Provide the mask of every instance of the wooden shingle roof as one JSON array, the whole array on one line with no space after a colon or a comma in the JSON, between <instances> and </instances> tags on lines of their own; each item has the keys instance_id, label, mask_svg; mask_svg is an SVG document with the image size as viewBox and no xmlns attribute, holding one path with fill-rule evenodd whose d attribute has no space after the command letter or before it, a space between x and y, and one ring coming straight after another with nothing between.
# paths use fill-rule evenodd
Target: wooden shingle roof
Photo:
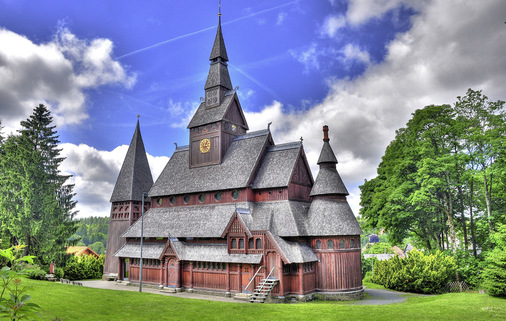
<instances>
[{"instance_id":1,"label":"wooden shingle roof","mask_svg":"<svg viewBox=\"0 0 506 321\"><path fill-rule=\"evenodd\" d=\"M307 224L307 229L308 235L313 236L340 235L358 235L363 233L347 201L322 198L318 198L313 200L309 209Z\"/></svg>"},{"instance_id":2,"label":"wooden shingle roof","mask_svg":"<svg viewBox=\"0 0 506 321\"><path fill-rule=\"evenodd\" d=\"M225 262L232 263L238 263L259 264L262 258L262 254L229 254L227 244L205 244L187 243L179 241L171 241L172 246L180 260L191 261Z\"/></svg>"},{"instance_id":3,"label":"wooden shingle roof","mask_svg":"<svg viewBox=\"0 0 506 321\"><path fill-rule=\"evenodd\" d=\"M320 167L317 177L313 186L311 190L310 196L325 195L349 195L349 194L336 168L332 167Z\"/></svg>"},{"instance_id":4,"label":"wooden shingle roof","mask_svg":"<svg viewBox=\"0 0 506 321\"><path fill-rule=\"evenodd\" d=\"M212 205L202 205L178 207L160 208L151 208L145 213L143 221L144 229L143 233L144 237L150 237L154 238L163 237L221 237L231 218L235 211L235 204L230 204ZM122 237L140 237L141 231L141 219L139 219L124 232Z\"/></svg>"},{"instance_id":5,"label":"wooden shingle roof","mask_svg":"<svg viewBox=\"0 0 506 321\"><path fill-rule=\"evenodd\" d=\"M112 194L110 202L131 201L142 201L142 193L149 191L153 184L153 180L149 166L139 126L139 121L137 121L137 125L122 166Z\"/></svg>"},{"instance_id":6,"label":"wooden shingle roof","mask_svg":"<svg viewBox=\"0 0 506 321\"><path fill-rule=\"evenodd\" d=\"M145 259L159 259L165 247L165 243L144 243L142 251L143 257ZM140 258L140 243L125 243L113 256L119 257L136 258Z\"/></svg>"},{"instance_id":7,"label":"wooden shingle roof","mask_svg":"<svg viewBox=\"0 0 506 321\"><path fill-rule=\"evenodd\" d=\"M293 171L302 147L302 142L293 142L295 143L282 144L269 147L254 182L252 186L253 189L284 187L288 186Z\"/></svg>"},{"instance_id":8,"label":"wooden shingle roof","mask_svg":"<svg viewBox=\"0 0 506 321\"><path fill-rule=\"evenodd\" d=\"M210 166L194 168L189 168L189 150L181 148L175 151L168 163L149 192L150 197L210 191L232 189L244 188L250 185L253 178L255 168L260 161L269 143L270 133L267 129L261 131L253 132L234 138L221 164Z\"/></svg>"}]
</instances>

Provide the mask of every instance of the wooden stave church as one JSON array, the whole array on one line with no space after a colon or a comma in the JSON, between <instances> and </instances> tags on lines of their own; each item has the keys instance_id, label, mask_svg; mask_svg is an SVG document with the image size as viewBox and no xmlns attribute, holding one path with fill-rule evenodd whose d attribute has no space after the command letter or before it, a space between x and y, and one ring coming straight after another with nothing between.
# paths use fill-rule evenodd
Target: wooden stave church
<instances>
[{"instance_id":1,"label":"wooden stave church","mask_svg":"<svg viewBox=\"0 0 506 321\"><path fill-rule=\"evenodd\" d=\"M328 127L324 126L323 146L318 160L319 172L314 181L304 151L302 141L275 145L269 129L250 132L238 98L237 91L233 89L227 66L228 58L222 33L220 19L210 58L211 63L205 87L205 98L188 125L190 146L177 147L157 181L153 183L138 121L126 156L111 197L111 217L103 276L116 275L118 279L139 282L139 271L142 201L143 193L149 191L144 203L143 236L143 283L182 290L212 292L225 295L252 292L267 276L278 281L270 293L271 297L281 301L294 297L300 300L308 300L316 297L331 300L343 300L361 298L363 294L361 275L360 227L346 199L348 192L336 168L337 160L329 142Z\"/></svg>"}]
</instances>

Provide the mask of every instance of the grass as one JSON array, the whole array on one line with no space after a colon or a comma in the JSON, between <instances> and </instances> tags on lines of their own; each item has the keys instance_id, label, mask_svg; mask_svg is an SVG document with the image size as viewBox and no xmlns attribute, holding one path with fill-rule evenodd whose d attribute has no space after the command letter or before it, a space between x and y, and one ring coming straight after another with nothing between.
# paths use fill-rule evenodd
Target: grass
<instances>
[{"instance_id":1,"label":"grass","mask_svg":"<svg viewBox=\"0 0 506 321\"><path fill-rule=\"evenodd\" d=\"M103 290L42 281L22 280L33 287L28 293L33 297L32 302L39 304L42 308L41 313L46 321L57 317L63 320L237 320L335 320L343 319L372 320L506 320L506 300L475 293L463 293L432 296L422 296L408 295L406 302L398 304L370 306L363 306L325 302L297 304L241 304L179 298L139 292Z\"/></svg>"}]
</instances>

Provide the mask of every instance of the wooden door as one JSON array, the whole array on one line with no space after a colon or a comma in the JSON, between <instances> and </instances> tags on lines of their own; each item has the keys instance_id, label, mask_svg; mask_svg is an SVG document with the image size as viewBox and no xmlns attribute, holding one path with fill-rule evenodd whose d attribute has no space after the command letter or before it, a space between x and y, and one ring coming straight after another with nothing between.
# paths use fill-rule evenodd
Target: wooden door
<instances>
[{"instance_id":1,"label":"wooden door","mask_svg":"<svg viewBox=\"0 0 506 321\"><path fill-rule=\"evenodd\" d=\"M168 276L168 286L171 287L176 287L177 277L177 271L176 262L174 259L170 259L168 263L168 268L167 272Z\"/></svg>"},{"instance_id":2,"label":"wooden door","mask_svg":"<svg viewBox=\"0 0 506 321\"><path fill-rule=\"evenodd\" d=\"M246 288L250 282L252 278L253 275L252 266L248 264L243 264L241 270L242 279L241 280L242 288L242 292L245 293L251 293L253 288L255 287L254 282L252 282L248 288Z\"/></svg>"},{"instance_id":3,"label":"wooden door","mask_svg":"<svg viewBox=\"0 0 506 321\"><path fill-rule=\"evenodd\" d=\"M273 268L277 266L277 261L278 257L276 253L272 252L271 252L267 254L267 269L265 272L266 278L269 273L270 273ZM278 278L278 269L280 268L277 268L273 270L270 276L272 278Z\"/></svg>"}]
</instances>

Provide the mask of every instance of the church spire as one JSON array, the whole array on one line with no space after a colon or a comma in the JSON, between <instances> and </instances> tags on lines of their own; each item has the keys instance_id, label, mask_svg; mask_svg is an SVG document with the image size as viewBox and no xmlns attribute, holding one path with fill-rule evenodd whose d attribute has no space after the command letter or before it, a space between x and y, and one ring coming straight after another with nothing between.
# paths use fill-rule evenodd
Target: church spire
<instances>
[{"instance_id":1,"label":"church spire","mask_svg":"<svg viewBox=\"0 0 506 321\"><path fill-rule=\"evenodd\" d=\"M223 37L221 26L221 3L220 1L219 10L219 20L217 32L211 53L210 58L211 62L217 61L219 57L224 62L228 61L228 57Z\"/></svg>"},{"instance_id":2,"label":"church spire","mask_svg":"<svg viewBox=\"0 0 506 321\"><path fill-rule=\"evenodd\" d=\"M329 142L328 131L328 125L323 126L324 137L323 139L324 143L317 163L320 168L316 179L310 194L311 197L322 195L347 195L349 194L336 168L337 160Z\"/></svg>"},{"instance_id":3,"label":"church spire","mask_svg":"<svg viewBox=\"0 0 506 321\"><path fill-rule=\"evenodd\" d=\"M218 106L225 93L226 92L232 89L232 85L227 65L228 57L222 32L221 25L221 10L220 8L219 21L217 31L211 53L210 58L211 64L207 80L204 88L206 91L206 107L213 107Z\"/></svg>"},{"instance_id":4,"label":"church spire","mask_svg":"<svg viewBox=\"0 0 506 321\"><path fill-rule=\"evenodd\" d=\"M111 197L111 202L134 201L142 201L142 192L148 192L153 184L153 181L146 154L140 130L139 119L137 119L136 127L117 180Z\"/></svg>"}]
</instances>

